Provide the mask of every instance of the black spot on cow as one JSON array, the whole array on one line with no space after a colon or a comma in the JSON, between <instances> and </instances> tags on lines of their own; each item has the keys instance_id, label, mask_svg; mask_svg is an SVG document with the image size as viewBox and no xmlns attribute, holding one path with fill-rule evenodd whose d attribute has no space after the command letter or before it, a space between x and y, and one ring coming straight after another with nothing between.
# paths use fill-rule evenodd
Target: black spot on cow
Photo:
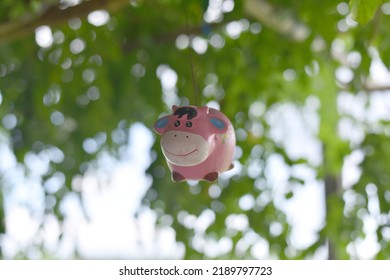
<instances>
[{"instance_id":1,"label":"black spot on cow","mask_svg":"<svg viewBox=\"0 0 390 280\"><path fill-rule=\"evenodd\" d=\"M189 107L181 107L177 108L173 115L178 115L178 118L180 118L184 116L185 115L187 115L187 120L190 120L196 117L197 115L197 110L193 108Z\"/></svg>"}]
</instances>

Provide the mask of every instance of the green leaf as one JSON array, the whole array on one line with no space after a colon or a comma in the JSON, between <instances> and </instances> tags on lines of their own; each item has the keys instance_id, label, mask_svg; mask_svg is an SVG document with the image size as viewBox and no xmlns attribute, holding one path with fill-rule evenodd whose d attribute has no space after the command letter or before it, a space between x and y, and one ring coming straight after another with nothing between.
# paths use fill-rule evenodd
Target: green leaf
<instances>
[{"instance_id":1,"label":"green leaf","mask_svg":"<svg viewBox=\"0 0 390 280\"><path fill-rule=\"evenodd\" d=\"M383 0L350 0L350 6L352 19L363 25L368 23L373 17L377 9L381 4Z\"/></svg>"}]
</instances>

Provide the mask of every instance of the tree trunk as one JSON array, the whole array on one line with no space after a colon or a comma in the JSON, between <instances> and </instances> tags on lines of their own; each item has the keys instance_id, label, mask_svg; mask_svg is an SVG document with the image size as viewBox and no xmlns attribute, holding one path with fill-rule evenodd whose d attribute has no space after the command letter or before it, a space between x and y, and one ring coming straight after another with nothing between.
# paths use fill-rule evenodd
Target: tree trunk
<instances>
[{"instance_id":1,"label":"tree trunk","mask_svg":"<svg viewBox=\"0 0 390 280\"><path fill-rule=\"evenodd\" d=\"M2 250L2 237L4 233L5 235L5 212L4 207L3 190L1 184L1 177L0 179L0 261L3 257Z\"/></svg>"},{"instance_id":2,"label":"tree trunk","mask_svg":"<svg viewBox=\"0 0 390 280\"><path fill-rule=\"evenodd\" d=\"M328 218L329 218L329 197L339 195L341 192L342 185L341 184L341 176L327 175L325 177L325 196L326 204L325 202L326 208L326 221L327 225L330 222ZM328 251L328 258L329 260L333 260L337 259L337 255L335 251L335 247L333 238L328 237L327 243Z\"/></svg>"}]
</instances>

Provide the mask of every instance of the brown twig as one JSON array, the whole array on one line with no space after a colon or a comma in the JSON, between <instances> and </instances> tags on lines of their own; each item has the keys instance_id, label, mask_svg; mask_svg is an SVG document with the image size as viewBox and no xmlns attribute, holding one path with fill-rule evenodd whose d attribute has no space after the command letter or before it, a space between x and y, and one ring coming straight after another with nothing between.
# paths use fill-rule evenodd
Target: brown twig
<instances>
[{"instance_id":1,"label":"brown twig","mask_svg":"<svg viewBox=\"0 0 390 280\"><path fill-rule=\"evenodd\" d=\"M26 15L22 18L12 21L0 24L0 44L8 43L24 37L34 32L36 28L43 25L47 25L51 26L63 23L72 18L77 17L84 17L93 11L103 9L112 12L119 10L124 7L128 6L130 2L127 0L93 0L81 2L81 4L63 9L57 4L45 6L38 13Z\"/></svg>"}]
</instances>

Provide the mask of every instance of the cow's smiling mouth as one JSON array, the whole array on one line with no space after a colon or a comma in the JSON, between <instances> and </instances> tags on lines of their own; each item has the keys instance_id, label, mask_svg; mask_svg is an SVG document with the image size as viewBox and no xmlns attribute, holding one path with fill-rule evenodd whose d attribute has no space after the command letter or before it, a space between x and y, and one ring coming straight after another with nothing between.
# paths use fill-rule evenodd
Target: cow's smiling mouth
<instances>
[{"instance_id":1,"label":"cow's smiling mouth","mask_svg":"<svg viewBox=\"0 0 390 280\"><path fill-rule=\"evenodd\" d=\"M184 154L176 154L171 152L163 145L164 150L169 154L174 155L172 156L177 156L184 157L194 153L195 152L199 150L197 148L188 153Z\"/></svg>"},{"instance_id":2,"label":"cow's smiling mouth","mask_svg":"<svg viewBox=\"0 0 390 280\"><path fill-rule=\"evenodd\" d=\"M206 160L209 154L209 149L208 142L201 136L197 134L188 132L184 132L176 130L172 130L166 132L162 137L160 144L163 153L167 161L171 164L178 166L194 166L201 163Z\"/></svg>"}]
</instances>

